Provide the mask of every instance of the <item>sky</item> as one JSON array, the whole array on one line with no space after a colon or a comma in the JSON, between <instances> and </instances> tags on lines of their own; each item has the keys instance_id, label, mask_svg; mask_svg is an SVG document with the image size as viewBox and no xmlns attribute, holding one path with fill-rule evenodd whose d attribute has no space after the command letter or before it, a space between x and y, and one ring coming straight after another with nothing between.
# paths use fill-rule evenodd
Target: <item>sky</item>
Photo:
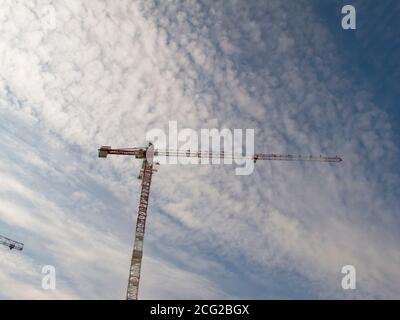
<instances>
[{"instance_id":1,"label":"sky","mask_svg":"<svg viewBox=\"0 0 400 320\"><path fill-rule=\"evenodd\" d=\"M125 299L140 182L137 178L141 162L129 157L97 158L98 146L130 147L146 145L146 133L155 128L166 129L169 121L177 121L179 128L255 129L255 151L265 153L320 154L343 157L341 164L257 161L253 174L239 177L231 165L162 165L153 178L146 232L139 299L400 299L400 272L399 155L400 115L398 106L400 69L399 2L392 0L316 1L312 0L226 1L33 1L0 0L0 234L25 243L23 252L0 248L0 299ZM357 11L357 30L342 30L341 7L351 3ZM343 265L353 265L356 270L356 290L342 290ZM55 266L56 290L44 290L42 268L47 265Z\"/></svg>"}]
</instances>

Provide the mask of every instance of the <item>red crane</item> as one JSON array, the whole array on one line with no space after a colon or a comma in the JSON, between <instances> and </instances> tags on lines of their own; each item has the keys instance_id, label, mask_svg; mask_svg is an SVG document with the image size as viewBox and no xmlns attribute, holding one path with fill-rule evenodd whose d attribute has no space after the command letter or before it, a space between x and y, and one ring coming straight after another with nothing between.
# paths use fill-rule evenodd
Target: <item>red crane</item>
<instances>
[{"instance_id":1,"label":"red crane","mask_svg":"<svg viewBox=\"0 0 400 320\"><path fill-rule=\"evenodd\" d=\"M131 261L126 300L137 300L140 276L141 263L143 254L143 244L149 198L152 175L155 172L153 160L155 156L176 157L184 157L205 158L210 159L214 158L225 159L244 159L256 161L261 160L299 161L339 162L343 160L339 156L332 157L292 155L266 154L256 154L249 156L236 155L231 153L203 151L177 150L166 150L156 149L150 142L148 147L126 148L113 149L109 146L102 146L99 150L98 157L105 158L109 155L126 155L133 156L138 159L143 159L142 168L139 175L139 179L141 179L141 190L137 216L134 244Z\"/></svg>"}]
</instances>

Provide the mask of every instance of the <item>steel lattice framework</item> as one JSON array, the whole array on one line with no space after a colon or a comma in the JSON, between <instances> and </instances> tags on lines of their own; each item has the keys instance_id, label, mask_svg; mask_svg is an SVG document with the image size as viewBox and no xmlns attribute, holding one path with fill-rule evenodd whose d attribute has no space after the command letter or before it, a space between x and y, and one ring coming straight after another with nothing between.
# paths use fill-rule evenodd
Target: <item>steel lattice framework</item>
<instances>
[{"instance_id":1,"label":"steel lattice framework","mask_svg":"<svg viewBox=\"0 0 400 320\"><path fill-rule=\"evenodd\" d=\"M0 244L7 246L11 250L13 249L21 251L23 250L24 244L13 240L2 236L0 234Z\"/></svg>"},{"instance_id":2,"label":"steel lattice framework","mask_svg":"<svg viewBox=\"0 0 400 320\"><path fill-rule=\"evenodd\" d=\"M131 262L128 284L127 293L127 300L137 300L138 296L138 291L140 276L141 262L143 254L143 244L145 229L150 190L151 182L153 171L153 165L149 161L145 160L141 174L141 191L138 210L137 217L135 235L134 244Z\"/></svg>"}]
</instances>

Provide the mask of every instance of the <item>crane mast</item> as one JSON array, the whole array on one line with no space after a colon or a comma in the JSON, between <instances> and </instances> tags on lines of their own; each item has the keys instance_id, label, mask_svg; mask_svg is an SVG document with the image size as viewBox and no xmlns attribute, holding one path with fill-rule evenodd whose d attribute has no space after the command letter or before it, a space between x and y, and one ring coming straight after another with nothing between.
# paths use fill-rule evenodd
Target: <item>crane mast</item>
<instances>
[{"instance_id":1,"label":"crane mast","mask_svg":"<svg viewBox=\"0 0 400 320\"><path fill-rule=\"evenodd\" d=\"M133 156L138 159L143 159L142 168L138 178L141 179L141 190L137 215L134 243L131 261L128 283L126 298L128 300L137 300L140 278L141 263L143 254L143 245L149 198L152 176L155 171L153 160L155 156L176 157L190 157L211 159L215 158L224 159L244 159L256 161L261 160L298 161L339 162L343 160L337 156L333 157L294 155L264 154L256 154L249 156L238 155L232 153L204 151L176 150L169 150L155 149L150 142L148 147L126 148L114 149L109 146L102 146L98 151L99 158L105 158L109 155L126 155Z\"/></svg>"},{"instance_id":2,"label":"crane mast","mask_svg":"<svg viewBox=\"0 0 400 320\"><path fill-rule=\"evenodd\" d=\"M142 181L141 186L141 190L139 204L137 216L136 225L134 244L131 261L128 284L126 300L138 300L138 289L139 285L141 264L143 252L143 243L149 198L150 188L153 171L153 165L146 158L143 162L143 167L140 176Z\"/></svg>"},{"instance_id":3,"label":"crane mast","mask_svg":"<svg viewBox=\"0 0 400 320\"><path fill-rule=\"evenodd\" d=\"M8 247L11 251L13 249L17 250L22 251L23 249L24 244L13 240L6 237L0 235L0 244L1 244Z\"/></svg>"}]
</instances>

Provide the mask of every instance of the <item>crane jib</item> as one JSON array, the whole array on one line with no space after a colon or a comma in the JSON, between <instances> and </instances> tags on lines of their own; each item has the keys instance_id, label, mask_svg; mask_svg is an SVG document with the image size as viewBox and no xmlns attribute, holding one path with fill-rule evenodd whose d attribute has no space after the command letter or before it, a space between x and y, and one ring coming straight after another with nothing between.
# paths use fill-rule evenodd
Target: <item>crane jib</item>
<instances>
[{"instance_id":1,"label":"crane jib","mask_svg":"<svg viewBox=\"0 0 400 320\"><path fill-rule=\"evenodd\" d=\"M104 146L99 149L99 157L105 158L108 154L119 155L126 155L135 156L135 158L140 159L150 158L159 156L170 157L193 157L202 158L241 159L245 159L257 161L258 160L269 160L292 161L307 161L330 162L341 162L343 159L337 156L333 157L305 155L263 154L255 154L250 156L246 156L238 154L234 154L222 151L218 152L214 152L202 150L168 150L156 149L151 145L146 148L125 148L113 149L108 146Z\"/></svg>"}]
</instances>

